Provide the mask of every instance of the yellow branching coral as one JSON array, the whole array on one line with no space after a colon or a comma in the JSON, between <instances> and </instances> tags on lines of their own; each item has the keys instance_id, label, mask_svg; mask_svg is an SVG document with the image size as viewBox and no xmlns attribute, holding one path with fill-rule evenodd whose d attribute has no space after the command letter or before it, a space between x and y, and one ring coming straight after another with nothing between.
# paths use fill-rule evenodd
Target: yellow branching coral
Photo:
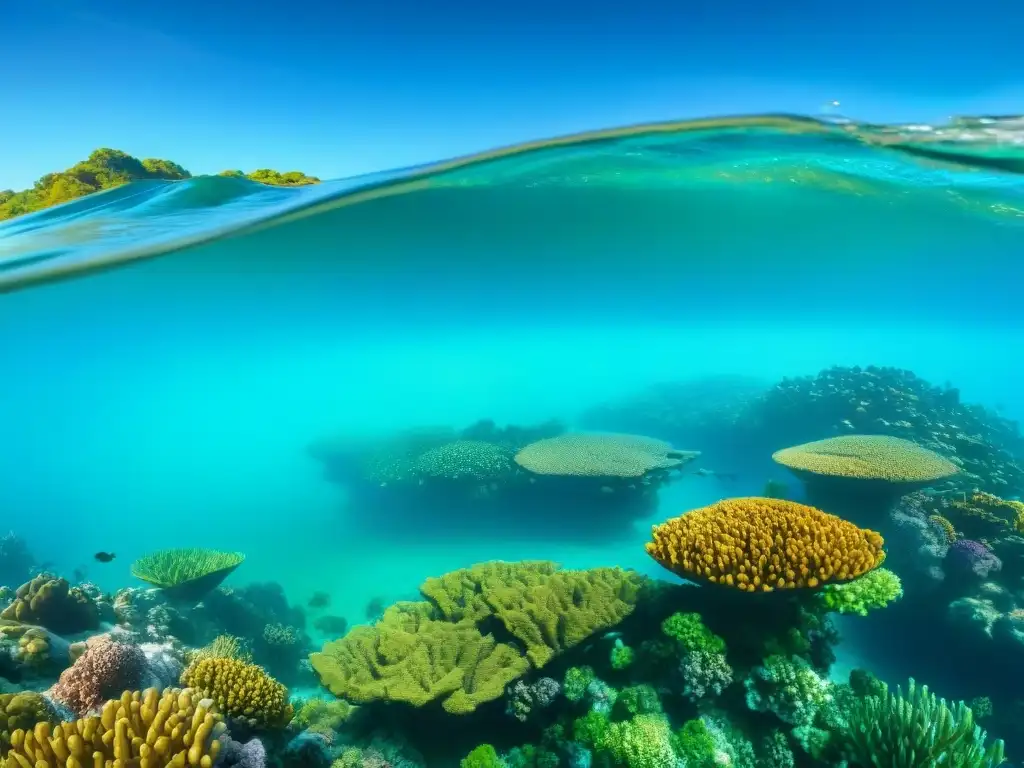
<instances>
[{"instance_id":1,"label":"yellow branching coral","mask_svg":"<svg viewBox=\"0 0 1024 768\"><path fill-rule=\"evenodd\" d=\"M536 668L541 668L556 655L581 643L596 632L615 626L633 611L645 580L638 573L617 568L597 568L580 571L558 571L535 585L513 580L485 591L485 598L493 611L511 634L525 644L528 658Z\"/></svg>"},{"instance_id":2,"label":"yellow branching coral","mask_svg":"<svg viewBox=\"0 0 1024 768\"><path fill-rule=\"evenodd\" d=\"M522 675L528 668L528 662L511 646L497 642L492 635L483 635L471 621L449 622L432 618L433 608L429 603L398 603L388 609L375 625L355 627L342 639L326 644L321 652L311 654L310 660L322 683L334 694L356 703L379 701L399 701L418 707L439 699L444 709L453 714L471 713L479 704L499 698L508 683Z\"/></svg>"},{"instance_id":3,"label":"yellow branching coral","mask_svg":"<svg viewBox=\"0 0 1024 768\"><path fill-rule=\"evenodd\" d=\"M451 621L460 621L464 619L479 621L493 612L485 597L486 591L515 582L530 585L542 582L558 570L558 564L550 561L489 561L427 579L420 587L420 592L427 600L431 601L443 617Z\"/></svg>"},{"instance_id":4,"label":"yellow branching coral","mask_svg":"<svg viewBox=\"0 0 1024 768\"><path fill-rule=\"evenodd\" d=\"M236 659L246 662L252 662L252 654L240 638L230 635L219 635L207 645L192 652L189 658L190 662L196 661L207 658L225 658Z\"/></svg>"},{"instance_id":5,"label":"yellow branching coral","mask_svg":"<svg viewBox=\"0 0 1024 768\"><path fill-rule=\"evenodd\" d=\"M725 500L693 511L653 527L652 540L646 544L646 551L662 566L684 578L724 585L749 592L768 592L778 589L815 588L822 584L849 581L879 566L884 561L883 540L880 535L809 506L783 500L752 497Z\"/></svg>"},{"instance_id":6,"label":"yellow branching coral","mask_svg":"<svg viewBox=\"0 0 1024 768\"><path fill-rule=\"evenodd\" d=\"M948 543L953 543L958 538L956 530L950 521L946 518L940 515L935 514L929 516L928 520L941 529L945 538Z\"/></svg>"},{"instance_id":7,"label":"yellow branching coral","mask_svg":"<svg viewBox=\"0 0 1024 768\"><path fill-rule=\"evenodd\" d=\"M45 721L37 722L32 729L16 730L11 735L11 748L7 753L3 768L80 768L87 765L97 768L123 768L128 765L143 768L212 768L217 759L221 744L218 738L226 729L220 718L192 692L169 689L162 696L153 688L144 692L124 693L119 700L108 701L103 707L100 715L62 723L54 727Z\"/></svg>"},{"instance_id":8,"label":"yellow branching coral","mask_svg":"<svg viewBox=\"0 0 1024 768\"><path fill-rule=\"evenodd\" d=\"M571 433L537 441L526 446L516 454L515 461L520 467L538 475L591 477L639 478L655 470L665 470L678 467L698 456L699 452L675 451L669 443L652 438L625 434L605 433L587 434Z\"/></svg>"},{"instance_id":9,"label":"yellow branching coral","mask_svg":"<svg viewBox=\"0 0 1024 768\"><path fill-rule=\"evenodd\" d=\"M958 467L940 455L908 440L882 435L850 435L816 441L780 450L773 454L774 461L800 474L882 481L899 484L923 485L956 474Z\"/></svg>"},{"instance_id":10,"label":"yellow branching coral","mask_svg":"<svg viewBox=\"0 0 1024 768\"><path fill-rule=\"evenodd\" d=\"M294 714L285 686L272 678L260 667L235 658L217 657L207 657L194 660L182 674L182 684L199 691L213 700L219 711L229 718L244 720L252 726L270 728L286 726Z\"/></svg>"}]
</instances>

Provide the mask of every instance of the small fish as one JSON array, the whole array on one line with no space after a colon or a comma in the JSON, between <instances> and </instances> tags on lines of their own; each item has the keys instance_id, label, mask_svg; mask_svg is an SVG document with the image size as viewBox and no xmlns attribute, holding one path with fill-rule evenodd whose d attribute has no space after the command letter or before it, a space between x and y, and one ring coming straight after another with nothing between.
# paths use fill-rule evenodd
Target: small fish
<instances>
[{"instance_id":1,"label":"small fish","mask_svg":"<svg viewBox=\"0 0 1024 768\"><path fill-rule=\"evenodd\" d=\"M328 593L321 591L317 591L309 598L307 605L311 608L322 608L328 606L331 601L330 595Z\"/></svg>"},{"instance_id":2,"label":"small fish","mask_svg":"<svg viewBox=\"0 0 1024 768\"><path fill-rule=\"evenodd\" d=\"M108 563L114 560L116 555L114 553L110 553L102 551L95 553L94 558L98 561L104 563Z\"/></svg>"}]
</instances>

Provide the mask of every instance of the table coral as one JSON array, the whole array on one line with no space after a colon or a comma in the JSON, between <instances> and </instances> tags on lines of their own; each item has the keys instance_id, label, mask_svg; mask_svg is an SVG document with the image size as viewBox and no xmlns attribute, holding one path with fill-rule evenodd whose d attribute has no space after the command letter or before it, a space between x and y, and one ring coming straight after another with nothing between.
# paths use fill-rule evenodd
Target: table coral
<instances>
[{"instance_id":1,"label":"table coral","mask_svg":"<svg viewBox=\"0 0 1024 768\"><path fill-rule=\"evenodd\" d=\"M697 457L700 453L689 451L676 451L669 443L652 438L634 435L610 433L572 433L538 441L525 447L515 455L515 463L533 474L582 477L639 478L653 471L678 468Z\"/></svg>"},{"instance_id":2,"label":"table coral","mask_svg":"<svg viewBox=\"0 0 1024 768\"><path fill-rule=\"evenodd\" d=\"M855 480L872 480L888 482L900 486L908 486L907 491L956 474L958 467L937 453L904 439L880 435L848 435L811 442L780 450L773 454L772 459L797 473L799 477L815 476L840 477Z\"/></svg>"},{"instance_id":3,"label":"table coral","mask_svg":"<svg viewBox=\"0 0 1024 768\"><path fill-rule=\"evenodd\" d=\"M182 684L201 692L212 699L221 713L230 718L243 720L252 727L271 728L284 727L292 718L294 711L289 701L287 688L271 677L260 667L235 658L205 657L193 661L182 675Z\"/></svg>"},{"instance_id":4,"label":"table coral","mask_svg":"<svg viewBox=\"0 0 1024 768\"><path fill-rule=\"evenodd\" d=\"M198 600L215 588L244 561L244 554L195 548L185 548L156 551L136 560L131 567L132 575L159 588L169 597L182 600Z\"/></svg>"},{"instance_id":5,"label":"table coral","mask_svg":"<svg viewBox=\"0 0 1024 768\"><path fill-rule=\"evenodd\" d=\"M432 607L426 603L400 603L390 607L375 625L355 627L342 639L326 644L321 652L312 654L310 660L322 683L334 694L356 703L376 701L401 701L417 707L439 699L446 711L455 714L471 713L479 704L501 697L508 683L524 674L529 664L513 647L496 641L492 635L483 635L472 621L449 622L432 618Z\"/></svg>"},{"instance_id":6,"label":"table coral","mask_svg":"<svg viewBox=\"0 0 1024 768\"><path fill-rule=\"evenodd\" d=\"M147 665L144 652L137 646L114 641L107 636L99 636L90 640L86 649L73 665L62 673L59 680L50 691L53 698L82 717L121 691L134 689L141 684Z\"/></svg>"},{"instance_id":7,"label":"table coral","mask_svg":"<svg viewBox=\"0 0 1024 768\"><path fill-rule=\"evenodd\" d=\"M219 738L226 730L221 718L188 691L167 690L162 696L154 688L143 692L123 693L121 698L105 702L100 715L62 723L54 727L45 721L37 722L32 729L16 730L11 737L12 748L6 753L5 768L60 768L89 765L95 768L112 768L135 765L145 768L181 767L187 765L197 768L213 768L222 746Z\"/></svg>"},{"instance_id":8,"label":"table coral","mask_svg":"<svg viewBox=\"0 0 1024 768\"><path fill-rule=\"evenodd\" d=\"M783 500L752 497L725 500L693 511L654 527L645 551L662 566L684 578L709 582L749 592L768 592L778 589L814 588L823 584L851 580L879 566L884 561L883 540L880 535L809 506Z\"/></svg>"},{"instance_id":9,"label":"table coral","mask_svg":"<svg viewBox=\"0 0 1024 768\"><path fill-rule=\"evenodd\" d=\"M93 601L80 588L70 586L66 579L53 577L47 574L41 574L18 588L12 603L0 613L0 618L44 627L58 634L71 634L99 627L99 613Z\"/></svg>"}]
</instances>

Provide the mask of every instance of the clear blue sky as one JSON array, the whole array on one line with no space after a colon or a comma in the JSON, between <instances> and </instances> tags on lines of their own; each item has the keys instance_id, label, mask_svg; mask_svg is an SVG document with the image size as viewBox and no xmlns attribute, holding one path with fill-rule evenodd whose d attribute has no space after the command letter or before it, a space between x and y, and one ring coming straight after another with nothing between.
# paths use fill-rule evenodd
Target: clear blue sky
<instances>
[{"instance_id":1,"label":"clear blue sky","mask_svg":"<svg viewBox=\"0 0 1024 768\"><path fill-rule=\"evenodd\" d=\"M100 145L142 156L172 159L195 173L263 167L297 169L328 178L433 160L519 140L625 123L720 113L775 111L815 113L830 99L839 99L847 115L873 120L940 119L952 113L1024 111L1024 4L1016 0L972 0L968 3L883 0L741 0L362 0L35 0L4 4L0 35L5 72L0 92L0 189L26 187L42 173L67 167Z\"/></svg>"}]
</instances>

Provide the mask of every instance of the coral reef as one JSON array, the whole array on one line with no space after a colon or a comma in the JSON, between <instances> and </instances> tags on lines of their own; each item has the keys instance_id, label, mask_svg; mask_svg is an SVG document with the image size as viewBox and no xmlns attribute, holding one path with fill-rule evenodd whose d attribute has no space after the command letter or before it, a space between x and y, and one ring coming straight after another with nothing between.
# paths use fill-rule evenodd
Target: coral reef
<instances>
[{"instance_id":1,"label":"coral reef","mask_svg":"<svg viewBox=\"0 0 1024 768\"><path fill-rule=\"evenodd\" d=\"M87 648L71 667L64 671L49 693L53 698L79 716L88 714L106 700L115 697L123 690L134 690L140 686L147 669L147 662L144 652L137 646L114 641L107 636L98 636L90 639Z\"/></svg>"},{"instance_id":2,"label":"coral reef","mask_svg":"<svg viewBox=\"0 0 1024 768\"><path fill-rule=\"evenodd\" d=\"M131 565L132 576L160 588L170 599L185 602L197 602L215 588L243 562L245 555L198 548L183 548L157 551L140 558Z\"/></svg>"},{"instance_id":3,"label":"coral reef","mask_svg":"<svg viewBox=\"0 0 1024 768\"><path fill-rule=\"evenodd\" d=\"M99 613L92 599L80 588L70 586L66 579L40 574L17 589L13 602L0 613L0 619L38 625L60 634L72 634L86 630L95 629L99 626Z\"/></svg>"},{"instance_id":4,"label":"coral reef","mask_svg":"<svg viewBox=\"0 0 1024 768\"><path fill-rule=\"evenodd\" d=\"M281 728L290 721L294 713L286 688L267 674L262 668L237 659L220 657L207 657L194 660L184 672L181 679L182 684L197 691L212 699L218 711L233 720L241 721L253 728Z\"/></svg>"},{"instance_id":5,"label":"coral reef","mask_svg":"<svg viewBox=\"0 0 1024 768\"><path fill-rule=\"evenodd\" d=\"M851 580L879 566L884 559L882 536L811 507L782 500L753 497L727 500L693 511L654 527L647 551L659 564L684 578L726 586L749 592L812 588L829 583Z\"/></svg>"}]
</instances>

